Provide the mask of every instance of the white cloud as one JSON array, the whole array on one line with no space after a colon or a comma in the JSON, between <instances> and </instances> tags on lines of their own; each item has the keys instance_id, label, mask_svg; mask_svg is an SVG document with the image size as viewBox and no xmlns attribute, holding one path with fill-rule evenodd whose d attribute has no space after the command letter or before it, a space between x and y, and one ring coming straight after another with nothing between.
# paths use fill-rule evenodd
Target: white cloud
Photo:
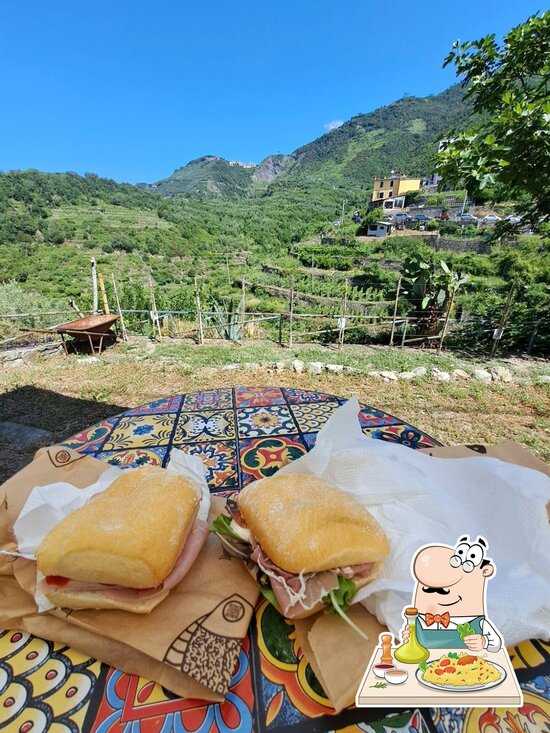
<instances>
[{"instance_id":1,"label":"white cloud","mask_svg":"<svg viewBox=\"0 0 550 733\"><path fill-rule=\"evenodd\" d=\"M344 120L334 120L324 124L324 129L328 132L338 128L344 124Z\"/></svg>"}]
</instances>

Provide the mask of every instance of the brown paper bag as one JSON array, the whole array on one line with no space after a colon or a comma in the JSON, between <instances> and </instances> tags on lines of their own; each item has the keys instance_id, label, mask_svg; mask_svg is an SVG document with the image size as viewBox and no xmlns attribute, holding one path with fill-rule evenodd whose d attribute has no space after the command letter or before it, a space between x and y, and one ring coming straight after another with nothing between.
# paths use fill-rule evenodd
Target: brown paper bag
<instances>
[{"instance_id":1,"label":"brown paper bag","mask_svg":"<svg viewBox=\"0 0 550 733\"><path fill-rule=\"evenodd\" d=\"M300 646L323 688L337 711L353 704L358 687L374 649L378 644L379 633L388 631L363 606L355 605L347 612L355 623L369 636L369 642L365 641L357 634L339 617L327 614L321 614L295 622L297 637ZM421 451L439 458L459 458L477 456L488 456L543 472L550 476L550 467L532 455L521 446L510 440L495 446L456 446L427 448Z\"/></svg>"},{"instance_id":2,"label":"brown paper bag","mask_svg":"<svg viewBox=\"0 0 550 733\"><path fill-rule=\"evenodd\" d=\"M550 476L550 466L530 453L520 445L512 441L506 441L497 445L465 445L433 447L421 449L421 452L440 458L457 458L483 456L497 458L503 461L535 470Z\"/></svg>"},{"instance_id":3,"label":"brown paper bag","mask_svg":"<svg viewBox=\"0 0 550 733\"><path fill-rule=\"evenodd\" d=\"M221 701L227 691L258 595L257 586L240 561L224 557L217 538L210 536L190 572L159 606L146 615L111 610L53 611L47 614L37 614L33 596L36 575L34 563L21 559L11 561L0 580L0 623L25 630L38 636L72 645L90 655L124 670L158 682L179 696ZM58 446L39 452L32 463L2 486L3 497L0 513L1 547L15 547L11 528L33 487L59 481L66 481L82 488L94 482L108 465ZM221 511L223 500L213 497L211 519ZM10 569L15 577L6 576Z\"/></svg>"},{"instance_id":4,"label":"brown paper bag","mask_svg":"<svg viewBox=\"0 0 550 733\"><path fill-rule=\"evenodd\" d=\"M379 634L388 630L376 618L360 605L354 605L346 613L369 638L368 642L359 636L354 630L339 617L323 613L308 618L294 621L298 642L305 656L337 713L354 703L356 693L369 660L378 642Z\"/></svg>"}]
</instances>

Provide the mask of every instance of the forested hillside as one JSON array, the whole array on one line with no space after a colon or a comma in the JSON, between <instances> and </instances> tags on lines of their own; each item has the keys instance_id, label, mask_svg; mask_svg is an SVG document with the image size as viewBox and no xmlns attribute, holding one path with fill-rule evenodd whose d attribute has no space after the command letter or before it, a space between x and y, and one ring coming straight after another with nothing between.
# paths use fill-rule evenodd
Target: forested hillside
<instances>
[{"instance_id":1,"label":"forested hillside","mask_svg":"<svg viewBox=\"0 0 550 733\"><path fill-rule=\"evenodd\" d=\"M470 105L464 101L462 87L456 85L442 93L425 98L407 97L369 113L355 116L338 128L303 146L287 156L270 156L253 169L215 156L204 156L178 169L170 176L152 185L141 184L145 189L167 197L188 194L205 198L222 198L233 199L248 195L276 178L291 185L306 182L312 184L345 185L348 190L363 191L370 189L374 175L387 175L391 169L414 175L426 175L431 174L439 140L451 129L462 130L471 118Z\"/></svg>"}]
</instances>

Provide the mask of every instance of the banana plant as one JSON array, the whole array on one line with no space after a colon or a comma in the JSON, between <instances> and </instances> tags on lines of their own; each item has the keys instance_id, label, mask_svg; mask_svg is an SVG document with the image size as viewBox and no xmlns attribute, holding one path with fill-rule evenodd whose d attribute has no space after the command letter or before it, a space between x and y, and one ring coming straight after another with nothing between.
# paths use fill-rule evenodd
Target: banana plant
<instances>
[{"instance_id":1,"label":"banana plant","mask_svg":"<svg viewBox=\"0 0 550 733\"><path fill-rule=\"evenodd\" d=\"M414 309L414 315L418 317L416 330L421 335L435 335L439 330L440 326L439 319L445 312L451 298L455 296L460 287L468 280L468 275L463 272L454 271L442 260L438 261L427 261L417 257L405 259L402 270L403 286L403 292L407 297Z\"/></svg>"}]
</instances>

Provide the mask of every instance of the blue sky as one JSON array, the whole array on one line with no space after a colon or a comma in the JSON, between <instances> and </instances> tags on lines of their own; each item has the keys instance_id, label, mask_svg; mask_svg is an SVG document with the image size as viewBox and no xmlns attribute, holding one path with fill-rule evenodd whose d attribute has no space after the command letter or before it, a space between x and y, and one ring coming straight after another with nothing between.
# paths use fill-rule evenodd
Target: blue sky
<instances>
[{"instance_id":1,"label":"blue sky","mask_svg":"<svg viewBox=\"0 0 550 733\"><path fill-rule=\"evenodd\" d=\"M89 171L124 182L155 181L194 158L211 153L231 159L258 162L270 153L289 152L323 134L330 123L385 105L406 93L421 96L440 92L455 81L453 72L440 66L454 39L470 40L492 32L500 35L541 8L540 2L507 0L417 0L414 4L368 0L195 0L117 0L73 1L0 0L0 170L35 168L47 171Z\"/></svg>"}]
</instances>

